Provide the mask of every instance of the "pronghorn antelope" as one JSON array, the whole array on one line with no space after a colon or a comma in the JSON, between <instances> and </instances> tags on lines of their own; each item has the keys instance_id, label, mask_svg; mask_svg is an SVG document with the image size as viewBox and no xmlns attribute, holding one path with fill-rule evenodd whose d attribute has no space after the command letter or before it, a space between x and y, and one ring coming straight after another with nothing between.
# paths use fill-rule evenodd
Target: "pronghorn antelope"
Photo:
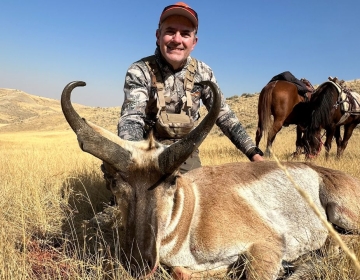
<instances>
[{"instance_id":1,"label":"pronghorn antelope","mask_svg":"<svg viewBox=\"0 0 360 280\"><path fill-rule=\"evenodd\" d=\"M112 190L122 211L125 225L125 240L123 246L132 275L137 277L151 275L156 270L160 263L171 268L173 277L179 279L189 279L204 272L211 274L225 273L237 263L241 268L246 260L245 273L247 279L277 279L283 263L291 262L303 255L320 248L324 245L329 234L326 228L303 200L283 171L272 161L236 163L202 167L182 175L178 172L178 168L194 150L198 148L213 126L219 113L220 99L216 85L210 82L204 82L204 86L210 86L213 93L213 106L202 122L183 139L169 146L158 143L150 136L147 140L136 142L122 140L116 135L81 118L71 105L70 96L73 89L79 86L85 86L85 82L71 82L64 88L61 99L63 112L68 122L76 134L81 149L102 160L114 178ZM296 184L306 190L316 205L331 223L349 231L357 230L359 223L360 181L342 172L304 163L284 163L284 164Z\"/></svg>"}]
</instances>

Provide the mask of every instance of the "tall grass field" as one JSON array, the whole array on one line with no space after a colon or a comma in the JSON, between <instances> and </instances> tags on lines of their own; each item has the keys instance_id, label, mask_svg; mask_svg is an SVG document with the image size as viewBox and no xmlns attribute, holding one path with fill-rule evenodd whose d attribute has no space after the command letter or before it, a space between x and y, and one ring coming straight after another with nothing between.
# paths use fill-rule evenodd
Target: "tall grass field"
<instances>
[{"instance_id":1,"label":"tall grass field","mask_svg":"<svg viewBox=\"0 0 360 280\"><path fill-rule=\"evenodd\" d=\"M84 152L79 148L75 134L66 122L62 114L59 101L33 96L18 90L0 89L0 279L84 279L88 280L103 279L132 279L120 263L121 243L124 234L121 216L118 209L110 204L112 196L105 183L100 167L102 161ZM319 260L315 254L308 256L311 273L303 279L346 280L360 279L350 257L339 250L340 253L332 252L316 252L325 256ZM218 128L214 128L200 147L200 154L203 165L217 165L230 162L244 162L248 160L221 132ZM360 129L356 128L342 159L336 160L336 145L334 140L329 160L325 161L324 150L317 158L312 160L314 164L344 171L360 179ZM248 94L240 97L236 96L227 99L228 103L250 135L254 140L257 121L257 106L258 94ZM115 133L120 108L94 108L75 104L74 106L81 116ZM274 156L265 160L295 161L291 156L295 149L296 126L291 126L282 129L278 134L273 145ZM357 239L345 237L347 245L357 258L360 258L360 243ZM151 279L171 279L167 269L161 266ZM265 151L265 142L263 138L259 148ZM304 161L304 156L300 156L296 161ZM96 218L105 219L101 222L93 218L97 214ZM356 85L360 87L360 82L355 80Z\"/></svg>"},{"instance_id":2,"label":"tall grass field","mask_svg":"<svg viewBox=\"0 0 360 280\"><path fill-rule=\"evenodd\" d=\"M106 228L91 226L87 223L95 214L108 208L111 195L106 188L100 167L101 161L81 151L77 143L75 134L69 129L54 131L13 132L1 133L0 144L0 171L1 185L0 208L0 279L132 279L122 267L119 261L122 233L119 218L119 225ZM246 157L234 147L226 137L212 133L199 148L203 165L216 165L230 162L247 161ZM342 170L359 178L360 132L356 129L341 160L335 160L336 147L333 147L329 161L325 161L323 151L314 162L319 165ZM342 254L333 259L330 255L314 267L312 279L360 279L355 273L351 262L346 255ZM283 161L294 160L290 157L295 147L295 127L289 127L280 132L272 147L276 157ZM160 269L153 279L171 279L165 269ZM350 244L352 250L359 256L360 243L355 241ZM254 136L254 130L248 133Z\"/></svg>"}]
</instances>

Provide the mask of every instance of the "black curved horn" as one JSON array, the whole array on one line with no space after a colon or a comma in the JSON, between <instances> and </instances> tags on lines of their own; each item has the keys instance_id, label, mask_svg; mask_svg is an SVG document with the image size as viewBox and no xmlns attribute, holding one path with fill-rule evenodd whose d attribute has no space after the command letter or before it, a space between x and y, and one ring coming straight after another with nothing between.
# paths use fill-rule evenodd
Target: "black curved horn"
<instances>
[{"instance_id":1,"label":"black curved horn","mask_svg":"<svg viewBox=\"0 0 360 280\"><path fill-rule=\"evenodd\" d=\"M130 152L93 130L86 122L85 120L80 117L73 107L70 99L72 90L77 87L86 85L86 83L81 81L74 81L66 85L61 96L61 105L64 116L71 127L76 134L81 149L106 162L112 165L119 170L126 170L130 156Z\"/></svg>"},{"instance_id":2,"label":"black curved horn","mask_svg":"<svg viewBox=\"0 0 360 280\"><path fill-rule=\"evenodd\" d=\"M201 123L187 135L184 138L173 144L159 155L159 166L161 171L162 169L163 174L171 174L191 155L193 151L197 149L206 137L211 130L217 119L220 111L221 103L221 97L219 93L219 90L216 84L210 81L204 81L200 83L210 87L213 95L213 100L211 109Z\"/></svg>"}]
</instances>

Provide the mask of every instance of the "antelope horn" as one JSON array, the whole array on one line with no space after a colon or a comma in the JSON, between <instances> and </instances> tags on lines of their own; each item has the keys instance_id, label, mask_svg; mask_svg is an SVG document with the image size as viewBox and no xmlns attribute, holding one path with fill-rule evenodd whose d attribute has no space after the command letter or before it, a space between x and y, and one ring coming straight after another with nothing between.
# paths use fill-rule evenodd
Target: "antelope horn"
<instances>
[{"instance_id":1,"label":"antelope horn","mask_svg":"<svg viewBox=\"0 0 360 280\"><path fill-rule=\"evenodd\" d=\"M128 161L130 160L130 152L93 130L84 119L80 117L71 104L70 98L72 90L77 87L86 85L86 83L81 81L74 81L66 85L61 96L61 104L62 110L67 121L77 136L80 148L84 151L89 153L98 158L112 165L119 170L126 170Z\"/></svg>"},{"instance_id":2,"label":"antelope horn","mask_svg":"<svg viewBox=\"0 0 360 280\"><path fill-rule=\"evenodd\" d=\"M184 138L173 144L161 153L158 160L160 169L165 175L173 173L200 145L206 137L211 130L217 119L220 111L221 103L221 97L217 85L210 81L204 81L200 84L206 85L210 87L213 95L213 100L211 109L201 123L187 135Z\"/></svg>"}]
</instances>

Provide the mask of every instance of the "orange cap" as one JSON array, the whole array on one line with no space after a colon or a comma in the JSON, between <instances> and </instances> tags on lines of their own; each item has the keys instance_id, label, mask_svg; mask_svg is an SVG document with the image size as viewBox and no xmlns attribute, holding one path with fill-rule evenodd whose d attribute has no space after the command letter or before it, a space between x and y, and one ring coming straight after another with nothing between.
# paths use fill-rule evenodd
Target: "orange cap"
<instances>
[{"instance_id":1,"label":"orange cap","mask_svg":"<svg viewBox=\"0 0 360 280\"><path fill-rule=\"evenodd\" d=\"M172 15L180 15L185 17L189 19L193 24L196 29L198 29L198 16L196 12L189 6L186 3L182 2L178 2L176 3L168 6L164 8L160 17L159 24L159 25L168 17Z\"/></svg>"}]
</instances>

